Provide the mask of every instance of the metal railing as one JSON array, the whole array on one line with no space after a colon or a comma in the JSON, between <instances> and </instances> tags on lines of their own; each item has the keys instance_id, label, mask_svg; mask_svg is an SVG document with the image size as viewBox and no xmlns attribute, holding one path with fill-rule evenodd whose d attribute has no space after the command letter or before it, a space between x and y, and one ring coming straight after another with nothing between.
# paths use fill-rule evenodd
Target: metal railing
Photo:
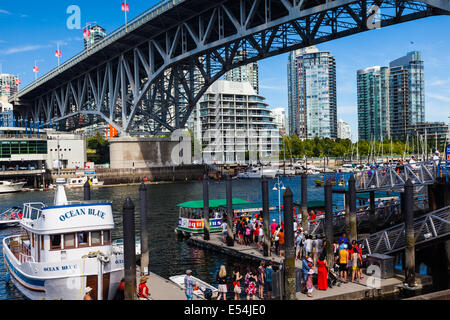
<instances>
[{"instance_id":1,"label":"metal railing","mask_svg":"<svg viewBox=\"0 0 450 320\"><path fill-rule=\"evenodd\" d=\"M450 206L445 207L417 218L414 221L415 246L438 239L447 239L450 235ZM403 250L405 247L405 224L403 223L374 234L367 238L356 241L362 246L363 254L372 254L376 253L385 254L389 254Z\"/></svg>"},{"instance_id":2,"label":"metal railing","mask_svg":"<svg viewBox=\"0 0 450 320\"><path fill-rule=\"evenodd\" d=\"M402 215L399 202L391 205L375 208L374 217L377 227L386 227L399 222L402 220ZM366 207L364 208L360 208L357 213L357 229L361 230L369 228L370 224L370 208ZM333 215L333 230L335 234L340 234L346 231L346 222L345 211L341 211ZM324 234L325 230L324 226L325 220L325 216L321 215L314 221L309 220L309 233L312 235Z\"/></svg>"}]
</instances>

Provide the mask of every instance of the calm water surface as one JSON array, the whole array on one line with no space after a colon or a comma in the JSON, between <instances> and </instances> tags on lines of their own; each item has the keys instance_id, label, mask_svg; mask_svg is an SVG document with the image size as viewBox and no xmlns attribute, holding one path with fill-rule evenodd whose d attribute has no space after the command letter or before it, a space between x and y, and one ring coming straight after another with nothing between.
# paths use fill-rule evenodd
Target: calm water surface
<instances>
[{"instance_id":1,"label":"calm water surface","mask_svg":"<svg viewBox=\"0 0 450 320\"><path fill-rule=\"evenodd\" d=\"M184 274L186 269L193 269L193 275L209 283L214 284L217 272L222 264L227 266L228 274L230 274L235 263L245 263L224 255L210 251L189 246L183 240L179 240L174 231L178 221L178 212L176 205L186 201L202 199L202 182L197 182L147 185L148 191L149 211L148 216L150 259L150 270L155 273L165 278L175 275ZM106 187L92 190L91 199L112 201L116 227L112 234L113 239L122 238L122 208L125 200L129 195L136 206L136 228L139 229L139 196L138 192L139 186L122 186L117 187ZM54 191L46 191L44 192L26 192L15 194L0 195L0 211L3 212L13 206L21 206L25 202L43 202L49 204L53 203ZM259 179L233 181L233 197L261 203L261 183ZM5 281L6 271L3 258L3 252L0 251L0 300L20 300L24 297L16 290L12 284ZM309 176L308 181L308 194L309 200L324 200L323 188L315 187L314 180L319 176ZM222 199L226 197L225 182L210 182L210 199ZM282 179L284 185L291 188L294 193L294 201L300 201L300 177L290 178L286 177ZM269 184L269 200L272 205L278 205L278 192L272 190L277 180L271 180ZM66 190L69 200L83 200L83 189ZM17 234L18 228L0 229L0 240L9 235ZM343 207L343 196L334 194L334 201L339 207Z\"/></svg>"}]
</instances>

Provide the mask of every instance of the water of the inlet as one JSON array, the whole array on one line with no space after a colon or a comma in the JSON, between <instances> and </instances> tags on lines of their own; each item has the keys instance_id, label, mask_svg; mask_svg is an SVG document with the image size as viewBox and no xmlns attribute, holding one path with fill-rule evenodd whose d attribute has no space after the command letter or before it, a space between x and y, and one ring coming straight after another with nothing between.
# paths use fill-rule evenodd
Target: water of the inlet
<instances>
[{"instance_id":1,"label":"water of the inlet","mask_svg":"<svg viewBox=\"0 0 450 320\"><path fill-rule=\"evenodd\" d=\"M178 222L178 210L176 205L185 201L202 200L202 184L200 180L180 183L147 185L148 191L148 219L150 258L150 271L167 279L172 276L184 274L187 269L192 269L194 276L214 285L217 274L221 265L225 265L230 275L234 265L239 264L246 267L246 262L238 261L228 256L188 245L185 241L178 239L174 231ZM115 229L112 235L113 240L122 238L122 209L124 201L129 196L136 205L136 230L139 235L139 186L115 186L95 189L91 190L91 199L112 201L115 224ZM0 195L0 213L14 206L21 206L25 203L32 202L42 202L51 205L54 195L54 191L37 191ZM233 181L233 197L255 202L261 202L261 180L257 179ZM6 268L4 264L3 252L0 252L0 300L20 300L25 299L11 282L6 282ZM308 176L308 201L324 200L324 189L316 186L313 180L324 178L320 176ZM294 194L294 202L300 202L300 176L295 177L284 177L280 179L285 187L290 187ZM225 182L210 182L210 199L222 199L226 198ZM278 206L278 192L272 190L277 180L269 180L269 200L271 205ZM67 190L68 200L83 200L83 189ZM0 229L0 242L5 236L18 234L18 228ZM336 193L333 197L333 204L343 209L343 196ZM273 218L279 219L277 213Z\"/></svg>"}]
</instances>

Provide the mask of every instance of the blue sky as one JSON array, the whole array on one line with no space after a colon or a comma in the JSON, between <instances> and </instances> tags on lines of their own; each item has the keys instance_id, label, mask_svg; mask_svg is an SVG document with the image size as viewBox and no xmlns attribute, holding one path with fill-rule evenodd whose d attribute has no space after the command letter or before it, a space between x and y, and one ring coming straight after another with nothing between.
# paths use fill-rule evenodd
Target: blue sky
<instances>
[{"instance_id":1,"label":"blue sky","mask_svg":"<svg viewBox=\"0 0 450 320\"><path fill-rule=\"evenodd\" d=\"M352 135L357 136L356 74L357 70L377 65L388 66L389 62L413 50L421 51L425 67L426 121L449 121L450 111L450 34L450 16L436 16L362 33L322 44L317 47L321 50L329 51L336 57L337 69L338 118L348 122L352 128ZM81 9L81 22L82 26L89 22L95 22L104 27L109 33L124 24L124 16L121 10L121 0L67 0L56 1L43 0L39 1L1 1L0 9L0 64L3 72L19 75L22 81L22 87L34 80L32 68L37 59L41 76L57 65L57 59L54 55L58 41L63 54L62 62L83 50L82 30L69 30L65 24L69 16L66 12L69 5L78 5ZM260 93L265 96L271 108L287 107L287 54L260 61ZM130 6L129 20L138 15L158 2L154 0L129 0Z\"/></svg>"}]
</instances>

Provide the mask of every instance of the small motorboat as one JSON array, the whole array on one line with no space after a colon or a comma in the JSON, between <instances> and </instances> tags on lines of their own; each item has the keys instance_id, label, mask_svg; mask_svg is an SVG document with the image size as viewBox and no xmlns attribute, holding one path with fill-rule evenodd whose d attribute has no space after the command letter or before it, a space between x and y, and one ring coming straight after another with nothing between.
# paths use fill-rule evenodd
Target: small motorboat
<instances>
[{"instance_id":1,"label":"small motorboat","mask_svg":"<svg viewBox=\"0 0 450 320\"><path fill-rule=\"evenodd\" d=\"M18 207L12 207L6 211L1 214L0 215L0 228L4 228L11 227L15 226L19 224L23 216L22 209Z\"/></svg>"},{"instance_id":2,"label":"small motorboat","mask_svg":"<svg viewBox=\"0 0 450 320\"><path fill-rule=\"evenodd\" d=\"M123 249L124 245L123 239L117 239L112 242L113 247L116 251L117 252L123 253ZM136 237L135 242L135 248L136 256L142 255L141 254L141 239L140 237Z\"/></svg>"},{"instance_id":3,"label":"small motorboat","mask_svg":"<svg viewBox=\"0 0 450 320\"><path fill-rule=\"evenodd\" d=\"M204 293L206 289L210 289L212 292L212 297L213 299L217 298L218 294L218 289L211 285L195 277L191 276L191 277L194 282L194 289L193 294L199 298L201 299L205 299ZM185 289L184 280L186 275L179 275L171 277L168 279L184 290Z\"/></svg>"}]
</instances>

